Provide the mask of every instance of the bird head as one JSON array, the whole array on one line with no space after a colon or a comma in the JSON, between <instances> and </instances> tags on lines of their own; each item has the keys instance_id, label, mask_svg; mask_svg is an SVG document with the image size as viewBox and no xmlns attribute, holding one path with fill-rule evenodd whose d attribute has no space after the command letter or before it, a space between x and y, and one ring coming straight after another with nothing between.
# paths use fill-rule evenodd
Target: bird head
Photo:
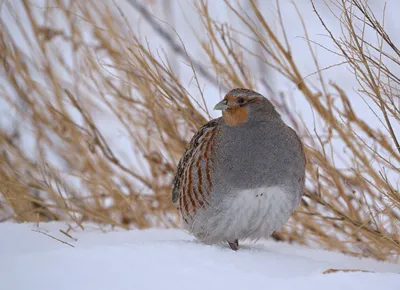
<instances>
[{"instance_id":1,"label":"bird head","mask_svg":"<svg viewBox=\"0 0 400 290\"><path fill-rule=\"evenodd\" d=\"M224 120L227 125L232 127L240 125L246 123L250 119L261 116L263 113L265 118L269 115L268 111L278 115L273 106L267 99L260 94L254 91L248 89L238 88L232 90L226 94L223 100L215 105L214 110L222 110L222 115Z\"/></svg>"}]
</instances>

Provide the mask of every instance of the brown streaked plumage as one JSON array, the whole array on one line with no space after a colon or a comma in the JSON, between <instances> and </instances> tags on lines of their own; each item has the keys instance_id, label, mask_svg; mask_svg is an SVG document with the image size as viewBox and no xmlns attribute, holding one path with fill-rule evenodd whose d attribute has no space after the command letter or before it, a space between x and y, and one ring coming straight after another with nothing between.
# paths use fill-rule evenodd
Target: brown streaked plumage
<instances>
[{"instance_id":1,"label":"brown streaked plumage","mask_svg":"<svg viewBox=\"0 0 400 290\"><path fill-rule=\"evenodd\" d=\"M211 151L214 137L216 135L218 120L212 120L203 126L193 138L178 165L177 173L174 180L173 201L175 203L179 201L179 208L186 220L193 218L199 208L201 208L206 204L209 193L212 189L213 185L210 172L211 172L210 167L212 163L211 159L213 155ZM192 179L196 178L197 185L195 187Z\"/></svg>"}]
</instances>

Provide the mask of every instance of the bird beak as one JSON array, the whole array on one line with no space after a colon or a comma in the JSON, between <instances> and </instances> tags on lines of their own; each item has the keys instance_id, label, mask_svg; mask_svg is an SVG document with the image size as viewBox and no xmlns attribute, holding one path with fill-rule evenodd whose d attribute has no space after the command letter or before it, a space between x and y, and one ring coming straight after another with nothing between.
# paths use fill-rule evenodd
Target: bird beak
<instances>
[{"instance_id":1,"label":"bird beak","mask_svg":"<svg viewBox=\"0 0 400 290\"><path fill-rule=\"evenodd\" d=\"M230 107L227 104L228 101L224 99L225 100L223 100L215 105L214 110L224 110Z\"/></svg>"}]
</instances>

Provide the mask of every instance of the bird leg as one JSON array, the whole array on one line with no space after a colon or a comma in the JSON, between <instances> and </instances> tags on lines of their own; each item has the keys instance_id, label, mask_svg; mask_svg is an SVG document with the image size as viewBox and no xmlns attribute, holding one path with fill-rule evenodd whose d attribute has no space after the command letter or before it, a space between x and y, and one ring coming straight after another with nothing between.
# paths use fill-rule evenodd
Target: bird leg
<instances>
[{"instance_id":1,"label":"bird leg","mask_svg":"<svg viewBox=\"0 0 400 290\"><path fill-rule=\"evenodd\" d=\"M237 251L239 248L239 246L238 239L234 240L233 242L229 242L228 240L228 243L230 247L233 251Z\"/></svg>"}]
</instances>

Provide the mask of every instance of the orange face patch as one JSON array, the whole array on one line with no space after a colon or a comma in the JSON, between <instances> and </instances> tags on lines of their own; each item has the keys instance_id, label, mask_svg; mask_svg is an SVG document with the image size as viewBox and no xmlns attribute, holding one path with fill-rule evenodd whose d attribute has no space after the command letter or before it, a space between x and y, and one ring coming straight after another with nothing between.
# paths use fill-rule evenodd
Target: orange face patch
<instances>
[{"instance_id":1,"label":"orange face patch","mask_svg":"<svg viewBox=\"0 0 400 290\"><path fill-rule=\"evenodd\" d=\"M248 115L248 110L246 106L247 102L257 102L262 100L261 98L257 97L251 98L251 99L247 96L241 96L245 101L244 105L239 105L237 102L238 97L233 96L227 93L224 99L227 100L227 104L229 108L223 111L222 114L224 120L227 125L232 126L237 126L242 124L247 121Z\"/></svg>"},{"instance_id":2,"label":"orange face patch","mask_svg":"<svg viewBox=\"0 0 400 290\"><path fill-rule=\"evenodd\" d=\"M227 104L230 108L234 108L238 106L237 101L237 97L235 97L229 94L227 94L224 99L228 101ZM248 101L248 97L246 96L241 97L247 102Z\"/></svg>"},{"instance_id":3,"label":"orange face patch","mask_svg":"<svg viewBox=\"0 0 400 290\"><path fill-rule=\"evenodd\" d=\"M242 124L247 120L248 116L248 112L247 108L243 107L237 107L233 108L230 108L223 111L222 114L223 118L225 122L228 126L237 126Z\"/></svg>"}]
</instances>

